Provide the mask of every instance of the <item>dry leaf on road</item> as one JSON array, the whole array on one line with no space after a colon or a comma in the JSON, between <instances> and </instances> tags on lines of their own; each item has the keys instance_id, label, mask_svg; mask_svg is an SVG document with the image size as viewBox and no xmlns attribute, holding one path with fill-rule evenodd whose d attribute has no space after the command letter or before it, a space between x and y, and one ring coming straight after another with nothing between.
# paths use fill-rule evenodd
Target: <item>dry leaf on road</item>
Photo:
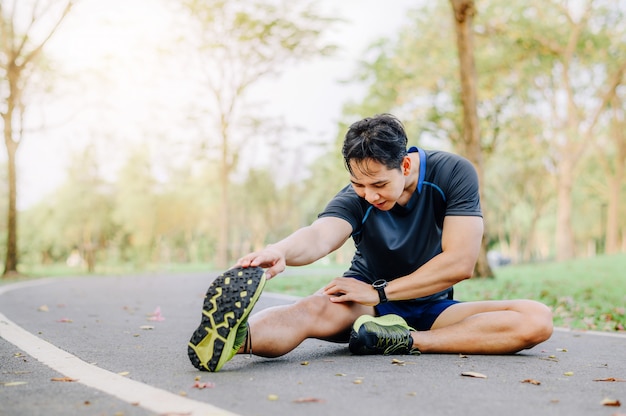
<instances>
[{"instance_id":1,"label":"dry leaf on road","mask_svg":"<svg viewBox=\"0 0 626 416\"><path fill-rule=\"evenodd\" d=\"M13 382L4 382L0 383L0 385L4 386L5 387L11 387L15 386L24 385L28 383L24 381L15 381Z\"/></svg>"},{"instance_id":2,"label":"dry leaf on road","mask_svg":"<svg viewBox=\"0 0 626 416\"><path fill-rule=\"evenodd\" d=\"M601 404L604 406L608 406L617 407L621 406L621 405L620 401L615 399L606 398L602 400Z\"/></svg>"},{"instance_id":3,"label":"dry leaf on road","mask_svg":"<svg viewBox=\"0 0 626 416\"><path fill-rule=\"evenodd\" d=\"M481 378L485 379L488 377L484 374L476 372L468 371L469 372L464 372L460 374L463 376L477 378Z\"/></svg>"},{"instance_id":4,"label":"dry leaf on road","mask_svg":"<svg viewBox=\"0 0 626 416\"><path fill-rule=\"evenodd\" d=\"M533 379L526 379L520 382L525 383L527 383L535 385L540 385L541 383L540 381Z\"/></svg>"},{"instance_id":5,"label":"dry leaf on road","mask_svg":"<svg viewBox=\"0 0 626 416\"><path fill-rule=\"evenodd\" d=\"M74 382L78 380L68 377L55 377L50 379L52 380L50 381L61 382Z\"/></svg>"},{"instance_id":6,"label":"dry leaf on road","mask_svg":"<svg viewBox=\"0 0 626 416\"><path fill-rule=\"evenodd\" d=\"M215 386L215 384L210 382L202 382L196 381L192 387L194 388L201 389L210 388L214 388Z\"/></svg>"},{"instance_id":7,"label":"dry leaf on road","mask_svg":"<svg viewBox=\"0 0 626 416\"><path fill-rule=\"evenodd\" d=\"M306 397L304 398L299 398L294 400L293 402L296 403L322 403L325 401L322 399L311 397Z\"/></svg>"},{"instance_id":8,"label":"dry leaf on road","mask_svg":"<svg viewBox=\"0 0 626 416\"><path fill-rule=\"evenodd\" d=\"M162 315L160 306L157 306L154 312L148 315L148 320L151 321L164 321L165 319Z\"/></svg>"}]
</instances>

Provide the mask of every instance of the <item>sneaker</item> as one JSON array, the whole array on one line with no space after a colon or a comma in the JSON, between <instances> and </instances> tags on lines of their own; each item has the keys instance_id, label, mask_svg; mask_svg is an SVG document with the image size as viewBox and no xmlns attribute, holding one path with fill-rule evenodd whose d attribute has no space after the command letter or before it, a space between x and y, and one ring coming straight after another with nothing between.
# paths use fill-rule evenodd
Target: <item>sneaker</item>
<instances>
[{"instance_id":1,"label":"sneaker","mask_svg":"<svg viewBox=\"0 0 626 416\"><path fill-rule=\"evenodd\" d=\"M364 315L358 318L353 325L349 342L349 349L353 354L360 355L383 354L383 355L400 354L406 354L419 355L420 351L413 347L413 340L409 332L415 329L410 327L404 319L397 315L389 314L379 317L375 317L368 315Z\"/></svg>"},{"instance_id":2,"label":"sneaker","mask_svg":"<svg viewBox=\"0 0 626 416\"><path fill-rule=\"evenodd\" d=\"M266 281L265 274L261 268L234 268L229 270L217 277L208 289L204 300L201 323L192 336L188 344L188 353L191 363L200 370L215 372L219 371L224 364L236 355L240 348L246 341L248 333L247 319L252 309L260 296Z\"/></svg>"}]
</instances>

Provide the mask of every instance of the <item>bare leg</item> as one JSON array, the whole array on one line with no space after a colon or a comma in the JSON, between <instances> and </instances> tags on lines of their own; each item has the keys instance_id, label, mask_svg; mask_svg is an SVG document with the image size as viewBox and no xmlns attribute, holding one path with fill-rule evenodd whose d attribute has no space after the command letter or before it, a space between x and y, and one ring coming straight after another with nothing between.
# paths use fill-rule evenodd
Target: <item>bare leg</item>
<instances>
[{"instance_id":1,"label":"bare leg","mask_svg":"<svg viewBox=\"0 0 626 416\"><path fill-rule=\"evenodd\" d=\"M302 299L291 305L279 306L266 309L251 316L249 320L253 354L266 357L276 357L286 354L294 349L307 338L331 339L349 329L356 319L363 314L374 314L374 308L354 303L332 303L326 295L316 294Z\"/></svg>"},{"instance_id":2,"label":"bare leg","mask_svg":"<svg viewBox=\"0 0 626 416\"><path fill-rule=\"evenodd\" d=\"M421 352L483 354L502 354L513 353L536 345L546 340L551 336L553 328L551 311L543 304L528 300L513 300L509 301L487 301L460 303L447 308L435 321L431 330L427 331L412 332L414 344Z\"/></svg>"}]
</instances>

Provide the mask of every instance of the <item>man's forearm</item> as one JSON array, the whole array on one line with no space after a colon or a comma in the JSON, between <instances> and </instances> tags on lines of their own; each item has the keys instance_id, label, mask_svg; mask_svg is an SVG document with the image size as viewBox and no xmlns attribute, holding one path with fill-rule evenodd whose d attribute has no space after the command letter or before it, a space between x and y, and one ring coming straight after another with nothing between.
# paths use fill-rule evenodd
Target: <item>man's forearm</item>
<instances>
[{"instance_id":1,"label":"man's forearm","mask_svg":"<svg viewBox=\"0 0 626 416\"><path fill-rule=\"evenodd\" d=\"M300 266L310 264L323 257L330 252L319 244L319 239L310 226L298 230L284 239L276 243L268 245L267 249L278 251L284 255L285 261L288 266Z\"/></svg>"}]
</instances>

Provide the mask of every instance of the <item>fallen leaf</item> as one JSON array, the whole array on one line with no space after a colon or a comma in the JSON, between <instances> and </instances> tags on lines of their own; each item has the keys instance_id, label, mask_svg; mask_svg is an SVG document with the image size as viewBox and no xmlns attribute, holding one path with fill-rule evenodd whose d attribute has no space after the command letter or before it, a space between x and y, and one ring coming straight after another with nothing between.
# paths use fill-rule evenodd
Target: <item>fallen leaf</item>
<instances>
[{"instance_id":1,"label":"fallen leaf","mask_svg":"<svg viewBox=\"0 0 626 416\"><path fill-rule=\"evenodd\" d=\"M311 397L306 397L304 398L299 398L294 400L293 402L296 403L322 403L325 401L322 399Z\"/></svg>"},{"instance_id":2,"label":"fallen leaf","mask_svg":"<svg viewBox=\"0 0 626 416\"><path fill-rule=\"evenodd\" d=\"M46 305L41 305L37 310L41 312L49 312L49 307Z\"/></svg>"},{"instance_id":3,"label":"fallen leaf","mask_svg":"<svg viewBox=\"0 0 626 416\"><path fill-rule=\"evenodd\" d=\"M215 386L215 384L210 382L202 382L196 381L192 387L194 388L201 389L210 388L214 388Z\"/></svg>"},{"instance_id":4,"label":"fallen leaf","mask_svg":"<svg viewBox=\"0 0 626 416\"><path fill-rule=\"evenodd\" d=\"M117 374L121 376L126 376L130 374L130 372L126 371L122 371L124 372L118 372Z\"/></svg>"},{"instance_id":5,"label":"fallen leaf","mask_svg":"<svg viewBox=\"0 0 626 416\"><path fill-rule=\"evenodd\" d=\"M566 372L563 374L566 376L573 376L574 374L574 372L570 371Z\"/></svg>"},{"instance_id":6,"label":"fallen leaf","mask_svg":"<svg viewBox=\"0 0 626 416\"><path fill-rule=\"evenodd\" d=\"M468 358L468 356L463 354L459 354L459 358Z\"/></svg>"},{"instance_id":7,"label":"fallen leaf","mask_svg":"<svg viewBox=\"0 0 626 416\"><path fill-rule=\"evenodd\" d=\"M361 379L355 379L353 382L353 384L362 384L363 380Z\"/></svg>"},{"instance_id":8,"label":"fallen leaf","mask_svg":"<svg viewBox=\"0 0 626 416\"><path fill-rule=\"evenodd\" d=\"M70 377L55 377L50 379L52 380L50 381L61 382L74 382L78 380Z\"/></svg>"},{"instance_id":9,"label":"fallen leaf","mask_svg":"<svg viewBox=\"0 0 626 416\"><path fill-rule=\"evenodd\" d=\"M166 319L162 316L160 306L157 306L157 307L154 312L148 315L149 316L148 319L150 321L163 321Z\"/></svg>"},{"instance_id":10,"label":"fallen leaf","mask_svg":"<svg viewBox=\"0 0 626 416\"><path fill-rule=\"evenodd\" d=\"M468 372L464 372L460 374L463 376L464 376L476 378L481 378L486 379L487 377L487 376L481 373L469 371Z\"/></svg>"},{"instance_id":11,"label":"fallen leaf","mask_svg":"<svg viewBox=\"0 0 626 416\"><path fill-rule=\"evenodd\" d=\"M154 329L154 326L148 325L143 325L139 327L140 329L145 330L150 330Z\"/></svg>"},{"instance_id":12,"label":"fallen leaf","mask_svg":"<svg viewBox=\"0 0 626 416\"><path fill-rule=\"evenodd\" d=\"M309 365L309 361L304 361L300 363L300 365L305 366Z\"/></svg>"},{"instance_id":13,"label":"fallen leaf","mask_svg":"<svg viewBox=\"0 0 626 416\"><path fill-rule=\"evenodd\" d=\"M58 320L57 321L57 322L62 323L72 323L73 321L72 319L68 318L62 318Z\"/></svg>"},{"instance_id":14,"label":"fallen leaf","mask_svg":"<svg viewBox=\"0 0 626 416\"><path fill-rule=\"evenodd\" d=\"M557 348L556 351L559 352L568 352L568 350L564 348Z\"/></svg>"},{"instance_id":15,"label":"fallen leaf","mask_svg":"<svg viewBox=\"0 0 626 416\"><path fill-rule=\"evenodd\" d=\"M279 400L279 396L274 394L270 394L267 396L267 400L271 401L275 401Z\"/></svg>"},{"instance_id":16,"label":"fallen leaf","mask_svg":"<svg viewBox=\"0 0 626 416\"><path fill-rule=\"evenodd\" d=\"M540 381L532 379L526 379L520 382L525 383L527 383L535 385L540 385L541 383Z\"/></svg>"},{"instance_id":17,"label":"fallen leaf","mask_svg":"<svg viewBox=\"0 0 626 416\"><path fill-rule=\"evenodd\" d=\"M392 359L391 363L394 365L398 365L403 366L405 365L405 361L404 361L397 359L393 358L395 359Z\"/></svg>"},{"instance_id":18,"label":"fallen leaf","mask_svg":"<svg viewBox=\"0 0 626 416\"><path fill-rule=\"evenodd\" d=\"M12 382L6 382L0 383L1 384L6 387L10 387L22 385L27 384L27 382L21 381L16 381Z\"/></svg>"},{"instance_id":19,"label":"fallen leaf","mask_svg":"<svg viewBox=\"0 0 626 416\"><path fill-rule=\"evenodd\" d=\"M610 378L599 379L595 379L592 381L601 382L626 382L626 380L624 379L617 378L613 377L608 377Z\"/></svg>"},{"instance_id":20,"label":"fallen leaf","mask_svg":"<svg viewBox=\"0 0 626 416\"><path fill-rule=\"evenodd\" d=\"M346 376L346 374L342 373L338 373L336 374L335 375L335 376L342 377Z\"/></svg>"},{"instance_id":21,"label":"fallen leaf","mask_svg":"<svg viewBox=\"0 0 626 416\"><path fill-rule=\"evenodd\" d=\"M602 400L601 404L604 406L618 407L622 405L621 404L620 401L615 399L606 398Z\"/></svg>"}]
</instances>

